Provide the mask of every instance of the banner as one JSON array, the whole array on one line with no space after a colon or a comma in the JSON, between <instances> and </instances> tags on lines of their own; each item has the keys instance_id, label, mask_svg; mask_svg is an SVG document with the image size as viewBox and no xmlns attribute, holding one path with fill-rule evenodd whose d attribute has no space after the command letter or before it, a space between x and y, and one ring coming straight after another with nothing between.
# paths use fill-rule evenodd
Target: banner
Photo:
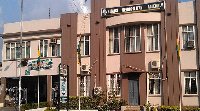
<instances>
[{"instance_id":1,"label":"banner","mask_svg":"<svg viewBox=\"0 0 200 111\"><path fill-rule=\"evenodd\" d=\"M34 61L28 61L28 70L41 70L52 69L53 65L53 63L52 59L46 59L44 60L40 60L40 64L38 67L38 60Z\"/></svg>"}]
</instances>

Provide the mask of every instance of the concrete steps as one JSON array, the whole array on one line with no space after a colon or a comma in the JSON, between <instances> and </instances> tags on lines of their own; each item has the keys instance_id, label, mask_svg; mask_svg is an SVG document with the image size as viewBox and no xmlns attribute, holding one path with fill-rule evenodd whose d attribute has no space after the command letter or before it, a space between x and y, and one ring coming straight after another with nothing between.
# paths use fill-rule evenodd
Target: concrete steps
<instances>
[{"instance_id":1,"label":"concrete steps","mask_svg":"<svg viewBox=\"0 0 200 111\"><path fill-rule=\"evenodd\" d=\"M125 110L123 111L141 111L141 110L140 106L126 106Z\"/></svg>"}]
</instances>

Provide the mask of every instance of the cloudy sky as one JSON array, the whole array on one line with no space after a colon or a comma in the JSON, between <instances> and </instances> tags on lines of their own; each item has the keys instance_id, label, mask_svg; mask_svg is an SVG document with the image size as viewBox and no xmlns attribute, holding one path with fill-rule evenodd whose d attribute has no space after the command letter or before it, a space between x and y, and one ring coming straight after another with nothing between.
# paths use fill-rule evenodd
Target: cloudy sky
<instances>
[{"instance_id":1,"label":"cloudy sky","mask_svg":"<svg viewBox=\"0 0 200 111\"><path fill-rule=\"evenodd\" d=\"M51 18L55 18L60 17L60 14L67 13L79 12L80 13L90 12L90 0L24 0L23 15L23 21L26 21L40 19L48 19L49 17L49 9L50 7L51 17ZM20 18L21 14L20 9L21 11L21 0L0 0L0 34L3 33L3 24L7 23L20 22ZM1 60L2 39L0 39L0 62ZM193 0L179 0L179 2L191 1Z\"/></svg>"}]
</instances>

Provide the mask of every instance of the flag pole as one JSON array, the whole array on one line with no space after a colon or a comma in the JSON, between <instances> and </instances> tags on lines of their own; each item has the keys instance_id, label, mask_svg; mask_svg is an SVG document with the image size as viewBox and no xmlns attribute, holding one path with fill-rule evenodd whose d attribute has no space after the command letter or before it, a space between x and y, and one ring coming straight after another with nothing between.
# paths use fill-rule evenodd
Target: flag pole
<instances>
[{"instance_id":1,"label":"flag pole","mask_svg":"<svg viewBox=\"0 0 200 111\"><path fill-rule=\"evenodd\" d=\"M80 33L80 38L77 51L78 59L78 63L80 67L80 75L81 73L81 35ZM80 109L80 76L78 76L78 89L79 103L79 111L80 111L81 107Z\"/></svg>"},{"instance_id":2,"label":"flag pole","mask_svg":"<svg viewBox=\"0 0 200 111\"><path fill-rule=\"evenodd\" d=\"M21 66L22 52L22 28L23 14L23 0L21 0L21 21L20 26L21 24L20 37L20 71L19 84L19 105L18 103L19 107L19 111L20 111L21 99Z\"/></svg>"},{"instance_id":3,"label":"flag pole","mask_svg":"<svg viewBox=\"0 0 200 111\"><path fill-rule=\"evenodd\" d=\"M39 95L40 97L39 92L39 80L40 68L40 48L38 44L38 61L37 59L38 64L37 62L38 68L38 109L39 107Z\"/></svg>"}]
</instances>

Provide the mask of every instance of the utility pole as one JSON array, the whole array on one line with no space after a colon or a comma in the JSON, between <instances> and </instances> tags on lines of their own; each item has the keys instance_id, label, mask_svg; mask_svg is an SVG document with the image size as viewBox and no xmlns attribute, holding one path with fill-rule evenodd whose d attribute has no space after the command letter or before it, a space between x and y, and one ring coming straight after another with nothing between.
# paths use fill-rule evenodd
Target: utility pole
<instances>
[{"instance_id":1,"label":"utility pole","mask_svg":"<svg viewBox=\"0 0 200 111\"><path fill-rule=\"evenodd\" d=\"M20 37L20 71L19 84L19 111L20 111L21 99L21 66L22 52L22 28L23 14L23 0L21 0L21 24Z\"/></svg>"}]
</instances>

